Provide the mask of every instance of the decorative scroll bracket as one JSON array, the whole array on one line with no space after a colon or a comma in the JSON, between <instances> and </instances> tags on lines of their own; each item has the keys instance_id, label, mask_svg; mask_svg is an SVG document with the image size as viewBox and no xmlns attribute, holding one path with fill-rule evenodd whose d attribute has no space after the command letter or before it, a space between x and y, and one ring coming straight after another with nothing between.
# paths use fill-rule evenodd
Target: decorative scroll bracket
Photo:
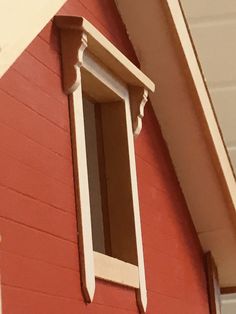
<instances>
[{"instance_id":1,"label":"decorative scroll bracket","mask_svg":"<svg viewBox=\"0 0 236 314\"><path fill-rule=\"evenodd\" d=\"M84 53L88 46L88 41L87 36L84 32L80 32L71 30L64 30L61 32L62 42L62 47L63 69L63 87L66 94L72 94L78 87L81 83L81 68L83 65L83 61ZM144 116L144 108L148 99L148 90L143 87L130 86L129 90L130 98L130 102L132 115L133 131L134 137L136 137L140 134L142 127L142 120Z\"/></svg>"},{"instance_id":2,"label":"decorative scroll bracket","mask_svg":"<svg viewBox=\"0 0 236 314\"><path fill-rule=\"evenodd\" d=\"M66 94L72 94L78 87L81 83L81 71L80 69L83 63L83 59L84 53L88 45L87 35L83 32L78 32L78 30L61 30L61 39L62 47L61 45L62 52L63 80L63 84L64 90Z\"/></svg>"},{"instance_id":3,"label":"decorative scroll bracket","mask_svg":"<svg viewBox=\"0 0 236 314\"><path fill-rule=\"evenodd\" d=\"M148 90L144 88L140 87L132 87L129 89L130 93L130 100L132 116L133 127L133 131L134 137L136 137L140 134L142 127L142 120L144 116L144 108L147 102L148 98Z\"/></svg>"},{"instance_id":4,"label":"decorative scroll bracket","mask_svg":"<svg viewBox=\"0 0 236 314\"><path fill-rule=\"evenodd\" d=\"M129 60L84 18L72 16L55 16L55 22L61 32L63 66L64 80L64 89L67 94L70 94L77 89L81 81L81 73L80 68L84 68L87 62L83 62L85 49L86 51L86 59L88 56L93 56L98 62L102 68L102 72L107 69L111 70L111 75L120 80L130 89L130 98L132 114L134 136L136 137L140 132L142 127L142 120L144 113L144 107L147 101L148 91L154 92L155 88L154 83ZM96 69L89 67L88 71L94 70L96 73Z\"/></svg>"}]
</instances>

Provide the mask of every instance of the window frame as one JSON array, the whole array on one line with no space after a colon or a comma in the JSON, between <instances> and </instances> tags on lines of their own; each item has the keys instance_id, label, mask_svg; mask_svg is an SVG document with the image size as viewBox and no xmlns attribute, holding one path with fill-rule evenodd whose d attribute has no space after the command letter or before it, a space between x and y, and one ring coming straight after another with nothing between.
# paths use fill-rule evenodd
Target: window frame
<instances>
[{"instance_id":1,"label":"window frame","mask_svg":"<svg viewBox=\"0 0 236 314\"><path fill-rule=\"evenodd\" d=\"M87 302L92 302L95 290L95 277L121 284L137 289L137 299L140 311L145 313L147 305L147 297L144 264L139 204L134 145L134 139L141 131L145 105L147 101L148 91L154 91L155 87L151 80L147 77L136 67L114 46L83 17L57 16L54 21L60 30L62 54L63 78L64 90L69 96L69 102L72 138L74 171L76 202L78 219L79 247L83 293ZM127 132L128 150L134 223L137 257L137 266L122 261L93 251L92 240L91 220L89 198L88 176L83 109L83 91L87 94L97 93L91 96L97 100L109 99L111 101L118 101L123 103L125 107L125 120ZM92 91L89 86L97 86Z\"/></svg>"},{"instance_id":2,"label":"window frame","mask_svg":"<svg viewBox=\"0 0 236 314\"><path fill-rule=\"evenodd\" d=\"M218 272L216 264L211 252L207 252L205 255L206 271L207 282L210 313L213 314L222 314L221 301L221 292L218 275Z\"/></svg>"}]
</instances>

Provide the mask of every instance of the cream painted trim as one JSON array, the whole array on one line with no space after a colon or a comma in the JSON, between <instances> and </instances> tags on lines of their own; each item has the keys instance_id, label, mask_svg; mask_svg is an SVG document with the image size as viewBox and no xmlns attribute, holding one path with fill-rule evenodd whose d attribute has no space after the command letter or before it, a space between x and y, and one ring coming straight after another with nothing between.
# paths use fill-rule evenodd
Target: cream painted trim
<instances>
[{"instance_id":1,"label":"cream painted trim","mask_svg":"<svg viewBox=\"0 0 236 314\"><path fill-rule=\"evenodd\" d=\"M138 266L133 265L103 254L96 252L94 252L94 254L95 276L98 278L110 281L116 283L135 288L139 289L139 273Z\"/></svg>"},{"instance_id":2,"label":"cream painted trim","mask_svg":"<svg viewBox=\"0 0 236 314\"><path fill-rule=\"evenodd\" d=\"M83 248L80 252L82 280L83 293L87 302L91 302L93 299L95 290L94 267L93 256L91 223L90 204L88 181L88 177L86 149L83 111L82 94L81 83L78 88L70 95L70 119L73 126L72 128L73 146L73 158L75 182L76 188L75 190L77 207L82 209L78 211L79 218L78 220L79 240L79 245Z\"/></svg>"},{"instance_id":3,"label":"cream painted trim","mask_svg":"<svg viewBox=\"0 0 236 314\"><path fill-rule=\"evenodd\" d=\"M55 19L56 25L61 29L69 29L82 32L86 34L88 38L88 50L99 59L119 77L126 83L129 85L134 86L146 87L150 91L154 92L155 86L153 82L141 71L125 56L121 52L102 34L90 23L86 19L82 17L68 16L56 16Z\"/></svg>"},{"instance_id":4,"label":"cream painted trim","mask_svg":"<svg viewBox=\"0 0 236 314\"><path fill-rule=\"evenodd\" d=\"M138 302L139 308L141 313L145 313L147 308L147 297L146 282L145 275L144 258L143 254L142 235L141 230L140 209L139 204L138 189L136 169L136 165L134 145L134 139L132 135L132 124L130 110L130 106L129 99L125 99L125 105L127 124L128 148L129 152L130 164L131 182L133 198L134 217L135 225L136 238L137 252L139 271L139 278L140 286L138 292Z\"/></svg>"},{"instance_id":5,"label":"cream painted trim","mask_svg":"<svg viewBox=\"0 0 236 314\"><path fill-rule=\"evenodd\" d=\"M74 114L72 127L79 143L74 144L74 156L75 174L79 229L82 235L81 240L81 253L83 270L82 275L84 294L88 296L87 301L91 302L93 298L95 274L100 278L106 279L120 283L125 282L124 275L126 271L124 266L126 263L108 257L98 253L93 254L92 245L92 238L89 199L88 178L87 169L79 169L86 168L86 156L82 107L82 88L93 100L107 103L117 101L122 101L125 107L125 120L128 144L128 149L132 196L138 266L132 266L131 277L132 286L138 288L138 304L141 313L145 312L147 307L147 296L142 241L136 169L134 146L134 135L137 136L141 130L145 104L147 100L148 90L154 90L154 84L124 56L101 34L89 23L85 19L76 17L62 17L58 16L54 19L61 31L64 90L70 97ZM111 264L117 265L118 269L111 270ZM110 266L107 269L101 266L103 262ZM138 271L138 276L134 274L134 269ZM94 257L96 269L94 269Z\"/></svg>"},{"instance_id":6,"label":"cream painted trim","mask_svg":"<svg viewBox=\"0 0 236 314\"><path fill-rule=\"evenodd\" d=\"M0 3L0 78L18 57L42 29L56 13L67 0L52 0L54 1L42 0L38 1L26 0L17 1L1 0Z\"/></svg>"},{"instance_id":7,"label":"cream painted trim","mask_svg":"<svg viewBox=\"0 0 236 314\"><path fill-rule=\"evenodd\" d=\"M147 102L148 98L148 90L137 87L131 87L129 90L130 97L130 101L133 119L133 127L134 137L138 136L141 131L142 127L142 120L144 116L144 108Z\"/></svg>"},{"instance_id":8,"label":"cream painted trim","mask_svg":"<svg viewBox=\"0 0 236 314\"><path fill-rule=\"evenodd\" d=\"M89 72L97 79L101 82L115 94L119 96L121 100L128 96L127 86L120 80L116 78L112 72L111 72L106 68L97 60L96 61L92 54L85 50L83 58L83 68Z\"/></svg>"},{"instance_id":9,"label":"cream painted trim","mask_svg":"<svg viewBox=\"0 0 236 314\"><path fill-rule=\"evenodd\" d=\"M167 0L168 6L175 24L176 29L191 73L200 101L204 115L211 137L223 175L234 209L236 209L236 184L234 175L219 129L212 107L211 103L197 59L185 21L180 5L178 0Z\"/></svg>"},{"instance_id":10,"label":"cream painted trim","mask_svg":"<svg viewBox=\"0 0 236 314\"><path fill-rule=\"evenodd\" d=\"M132 117L133 133L136 138L141 131L142 127L142 120L144 116L144 109L148 99L148 91L146 88L134 86L129 87L129 91L126 85L104 66L100 61L95 59L93 55L85 49L83 56L83 65L81 70L83 74L84 69L91 74L105 86L105 90L103 89L100 90L101 96L103 98L107 88L114 94L114 101L117 100L117 96L119 96L119 99L122 100L129 98L132 113Z\"/></svg>"}]
</instances>

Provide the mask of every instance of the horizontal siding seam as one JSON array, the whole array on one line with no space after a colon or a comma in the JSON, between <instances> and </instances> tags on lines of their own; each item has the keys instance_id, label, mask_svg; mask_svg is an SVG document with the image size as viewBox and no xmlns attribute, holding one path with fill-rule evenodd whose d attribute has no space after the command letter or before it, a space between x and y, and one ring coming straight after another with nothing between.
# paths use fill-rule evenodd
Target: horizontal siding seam
<instances>
[{"instance_id":1,"label":"horizontal siding seam","mask_svg":"<svg viewBox=\"0 0 236 314\"><path fill-rule=\"evenodd\" d=\"M17 98L16 97L16 96L11 93L10 93L4 89L3 90L0 86L0 90L7 95L16 101L20 104L24 105L26 108L39 116L45 120L66 133L70 133L70 131L63 127L62 127L58 124L50 119L49 120L46 116L35 110L31 107L21 100ZM37 86L40 90L48 96L54 99L54 100L56 99L49 95L44 91ZM16 72L19 74L19 75L23 77L23 75L15 69L12 70ZM28 82L29 80L24 77ZM32 83L34 82L29 81ZM60 102L57 100L56 100L56 101Z\"/></svg>"},{"instance_id":2,"label":"horizontal siding seam","mask_svg":"<svg viewBox=\"0 0 236 314\"><path fill-rule=\"evenodd\" d=\"M49 71L52 71L50 72L54 74L59 78L60 78L61 81L61 74L59 74L51 68L36 56L27 49L26 52L27 50L27 54L28 52L31 56L32 57L36 60L42 65L46 67Z\"/></svg>"},{"instance_id":3,"label":"horizontal siding seam","mask_svg":"<svg viewBox=\"0 0 236 314\"><path fill-rule=\"evenodd\" d=\"M20 286L5 284L7 283L2 282L2 286L4 287L4 286L6 287L13 288L26 291L34 293L42 294L42 295L54 297L63 299L76 301L82 303L84 303L82 298L78 298L78 299L63 296L49 293L46 293L42 291L34 289L28 289Z\"/></svg>"},{"instance_id":4,"label":"horizontal siding seam","mask_svg":"<svg viewBox=\"0 0 236 314\"><path fill-rule=\"evenodd\" d=\"M33 261L47 265L54 266L56 269L61 270L59 269L69 270L67 271L72 272L78 275L80 275L80 273L79 269L76 270L76 269L60 265L61 264L51 263L53 262L48 262L42 259L38 258L34 258L24 255L22 255L18 254L6 249L2 249L1 247L1 252L6 253L10 255L11 255L22 258L23 259ZM4 274L2 277L2 281L4 284ZM78 263L78 267L79 267L79 261Z\"/></svg>"},{"instance_id":5,"label":"horizontal siding seam","mask_svg":"<svg viewBox=\"0 0 236 314\"><path fill-rule=\"evenodd\" d=\"M50 49L51 49L58 54L59 57L61 57L61 55L60 46L59 49L57 49L55 48L50 45L50 41L48 41L40 34L38 34L38 37L42 40L47 44L49 45ZM51 22L52 24L52 21Z\"/></svg>"},{"instance_id":6,"label":"horizontal siding seam","mask_svg":"<svg viewBox=\"0 0 236 314\"><path fill-rule=\"evenodd\" d=\"M18 190L3 184L4 183L0 183L0 186L7 189L11 191L13 191L19 194L29 198L33 200L38 201L40 203L45 204L54 208L63 212L63 213L67 213L73 215L74 215L74 212L70 211L64 209L54 205L50 203L48 203L42 200L36 198L31 195Z\"/></svg>"},{"instance_id":7,"label":"horizontal siding seam","mask_svg":"<svg viewBox=\"0 0 236 314\"><path fill-rule=\"evenodd\" d=\"M95 13L94 15L94 11L92 11L87 7L86 7L84 3L79 0L79 1L84 8L93 16L102 27L104 30L104 31L108 33L112 39L112 44L116 47L118 47L117 42L121 41L119 40L121 39L117 36L113 34L115 33L110 32L106 25L102 23L104 22L101 20L100 19ZM107 39L107 36L103 34L104 35Z\"/></svg>"},{"instance_id":8,"label":"horizontal siding seam","mask_svg":"<svg viewBox=\"0 0 236 314\"><path fill-rule=\"evenodd\" d=\"M71 244L75 244L76 245L78 244L76 240L72 240L68 238L63 237L49 232L42 229L31 226L15 220L7 217L5 217L0 214L0 219L2 219L10 223L12 223L16 224L20 226L22 226L29 229L33 231L40 232L40 233L52 236L53 238L68 242ZM4 235L1 236L4 237ZM76 220L76 217L75 218Z\"/></svg>"},{"instance_id":9,"label":"horizontal siding seam","mask_svg":"<svg viewBox=\"0 0 236 314\"><path fill-rule=\"evenodd\" d=\"M39 291L38 290L28 289L21 287L13 285L11 285L3 283L2 286L7 288L19 290L23 290L31 293L40 294L44 296L51 297L55 298L68 300L72 300L75 302L86 305L86 304L81 297L81 299L76 299L62 296L58 295L50 294ZM117 307L109 305L108 305L105 303L97 302L96 300L90 305L92 308L93 304L97 304L96 305L108 308L114 308L116 309L128 311L128 312L137 314L137 313L136 309L135 311L121 307Z\"/></svg>"},{"instance_id":10,"label":"horizontal siding seam","mask_svg":"<svg viewBox=\"0 0 236 314\"><path fill-rule=\"evenodd\" d=\"M12 127L5 123L1 122L2 124L11 129L22 135L28 139L29 140L35 143L36 144L37 144L43 148L55 154L60 157L69 162L71 162L72 159L66 158L64 154L63 156L62 154L47 147L36 141L32 138L28 136L24 133L21 132L17 129Z\"/></svg>"},{"instance_id":11,"label":"horizontal siding seam","mask_svg":"<svg viewBox=\"0 0 236 314\"><path fill-rule=\"evenodd\" d=\"M184 295L183 298L177 297L163 293L161 293L151 289L147 289L147 291L152 293L153 294L159 295L167 297L171 299L174 299L180 301L186 301L186 299Z\"/></svg>"},{"instance_id":12,"label":"horizontal siding seam","mask_svg":"<svg viewBox=\"0 0 236 314\"><path fill-rule=\"evenodd\" d=\"M42 171L35 167L34 167L27 163L19 159L15 156L7 151L1 149L1 146L0 149L0 153L2 153L7 156L28 168L45 176L51 179L56 181L61 184L65 185L67 187L74 189L74 184L72 183L70 184L69 182L63 181L54 176L50 176L46 171Z\"/></svg>"},{"instance_id":13,"label":"horizontal siding seam","mask_svg":"<svg viewBox=\"0 0 236 314\"><path fill-rule=\"evenodd\" d=\"M34 81L33 80L29 80L27 76L25 76L22 72L15 68L13 69L19 74L26 80L30 82L34 85L39 89L45 93L45 94L49 96L62 105L65 105L65 102L63 102L59 99L54 97L54 95L50 93L49 93L45 90L39 85ZM41 65L45 67L44 68L48 70L47 67L46 68L43 64ZM65 93L65 97L67 100L67 96ZM51 73L55 75L53 72Z\"/></svg>"}]
</instances>

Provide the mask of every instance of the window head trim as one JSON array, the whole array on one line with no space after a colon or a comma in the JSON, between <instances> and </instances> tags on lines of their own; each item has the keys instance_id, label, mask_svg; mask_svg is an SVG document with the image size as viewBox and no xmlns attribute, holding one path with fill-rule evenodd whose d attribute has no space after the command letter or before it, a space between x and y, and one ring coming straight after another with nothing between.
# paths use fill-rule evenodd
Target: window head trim
<instances>
[{"instance_id":1,"label":"window head trim","mask_svg":"<svg viewBox=\"0 0 236 314\"><path fill-rule=\"evenodd\" d=\"M132 119L134 135L138 136L142 127L142 121L144 114L144 108L147 101L148 92L155 92L155 84L139 69L125 56L102 34L90 23L84 17L68 16L56 16L54 19L55 23L60 30L61 40L63 76L63 84L65 93L70 94L77 89L81 82L81 75L86 74L92 70L92 60L98 64L105 66L105 70L111 71L113 75L127 86L130 91ZM103 78L100 74L99 79Z\"/></svg>"},{"instance_id":2,"label":"window head trim","mask_svg":"<svg viewBox=\"0 0 236 314\"><path fill-rule=\"evenodd\" d=\"M144 113L144 107L147 101L148 91L154 91L155 87L152 81L148 78L136 67L113 45L85 19L80 17L56 16L55 21L60 30L61 38L64 90L69 95L72 130L73 153L75 180L75 188L78 218L78 226L80 234L80 256L82 280L82 286L85 298L87 302L92 302L95 290L95 267L94 263L102 258L94 258L92 243L91 221L88 180L85 137L84 128L82 93L82 87L86 90L87 84L94 87L94 84L98 84L100 93L95 97L107 97L105 101L120 101L124 104L125 112L125 121L127 129L127 138L132 198L137 256L138 280L137 299L139 308L141 313L145 313L147 306L147 296L142 241L136 171L134 145L134 137L140 133L142 126L142 120Z\"/></svg>"},{"instance_id":3,"label":"window head trim","mask_svg":"<svg viewBox=\"0 0 236 314\"><path fill-rule=\"evenodd\" d=\"M144 87L151 92L155 92L155 86L153 82L141 71L125 56L102 34L89 22L85 18L81 17L71 16L55 16L55 22L58 28L62 30L62 34L64 32L71 33L82 34L82 41L85 41L87 46L87 50L99 59L109 68L119 77L129 86L135 86ZM73 85L69 83L65 85L65 90L66 90ZM75 41L75 34L71 34L73 35ZM80 46L79 40L77 43ZM78 60L81 58L78 56Z\"/></svg>"}]
</instances>

